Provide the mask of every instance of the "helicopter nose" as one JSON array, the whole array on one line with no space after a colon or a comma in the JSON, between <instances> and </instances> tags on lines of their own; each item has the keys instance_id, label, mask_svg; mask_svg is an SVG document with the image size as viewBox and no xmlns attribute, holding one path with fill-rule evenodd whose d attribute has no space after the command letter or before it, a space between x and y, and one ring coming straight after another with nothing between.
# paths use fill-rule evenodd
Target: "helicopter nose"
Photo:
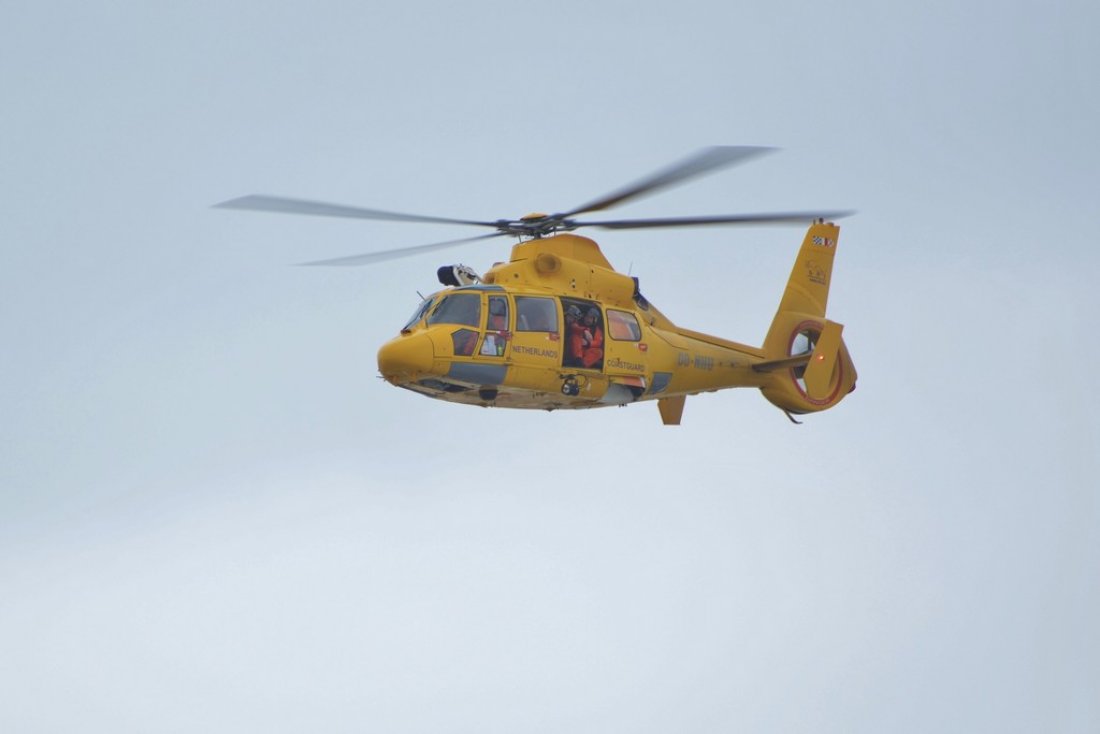
<instances>
[{"instance_id":1,"label":"helicopter nose","mask_svg":"<svg viewBox=\"0 0 1100 734\"><path fill-rule=\"evenodd\" d=\"M379 370L384 378L392 382L410 378L416 374L430 371L434 358L434 351L430 336L422 334L406 334L395 338L384 344L378 352L378 362Z\"/></svg>"}]
</instances>

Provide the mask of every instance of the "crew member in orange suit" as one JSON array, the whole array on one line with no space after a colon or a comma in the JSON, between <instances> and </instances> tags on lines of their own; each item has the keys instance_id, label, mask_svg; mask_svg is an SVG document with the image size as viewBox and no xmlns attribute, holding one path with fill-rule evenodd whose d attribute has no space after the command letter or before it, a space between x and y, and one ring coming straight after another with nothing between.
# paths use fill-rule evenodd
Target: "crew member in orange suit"
<instances>
[{"instance_id":1,"label":"crew member in orange suit","mask_svg":"<svg viewBox=\"0 0 1100 734\"><path fill-rule=\"evenodd\" d=\"M599 311L594 307L589 309L585 315L583 323L583 351L581 357L582 365L587 368L598 368L603 358L603 345L604 341L603 332L599 322L600 318Z\"/></svg>"},{"instance_id":2,"label":"crew member in orange suit","mask_svg":"<svg viewBox=\"0 0 1100 734\"><path fill-rule=\"evenodd\" d=\"M585 329L580 308L575 305L570 305L566 310L565 314L567 343L567 354L568 358L566 366L581 366L583 362L585 343Z\"/></svg>"}]
</instances>

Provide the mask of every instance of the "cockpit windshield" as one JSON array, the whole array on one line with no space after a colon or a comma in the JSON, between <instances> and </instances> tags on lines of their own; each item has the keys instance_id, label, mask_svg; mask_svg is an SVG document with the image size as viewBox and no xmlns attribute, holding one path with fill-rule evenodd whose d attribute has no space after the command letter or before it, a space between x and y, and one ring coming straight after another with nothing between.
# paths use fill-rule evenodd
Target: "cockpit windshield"
<instances>
[{"instance_id":1,"label":"cockpit windshield","mask_svg":"<svg viewBox=\"0 0 1100 734\"><path fill-rule=\"evenodd\" d=\"M432 295L424 299L419 305L413 315L402 328L401 331L409 331L418 322L422 319L433 303L434 295Z\"/></svg>"},{"instance_id":2,"label":"cockpit windshield","mask_svg":"<svg viewBox=\"0 0 1100 734\"><path fill-rule=\"evenodd\" d=\"M466 325L477 327L480 321L480 308L481 298L480 293L453 293L444 297L428 320L429 325L440 323Z\"/></svg>"}]
</instances>

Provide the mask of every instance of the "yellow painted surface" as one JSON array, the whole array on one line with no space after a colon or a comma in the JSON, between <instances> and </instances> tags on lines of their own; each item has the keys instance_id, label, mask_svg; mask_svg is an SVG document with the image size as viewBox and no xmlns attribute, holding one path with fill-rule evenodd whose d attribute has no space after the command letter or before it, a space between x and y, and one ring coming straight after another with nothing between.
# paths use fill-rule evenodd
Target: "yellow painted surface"
<instances>
[{"instance_id":1,"label":"yellow painted surface","mask_svg":"<svg viewBox=\"0 0 1100 734\"><path fill-rule=\"evenodd\" d=\"M814 350L804 376L808 394L817 399L821 399L826 397L836 369L843 326L833 321L826 321L821 337Z\"/></svg>"},{"instance_id":2,"label":"yellow painted surface","mask_svg":"<svg viewBox=\"0 0 1100 734\"><path fill-rule=\"evenodd\" d=\"M839 229L833 224L817 223L809 227L764 345L757 348L679 327L642 299L636 299L634 280L614 271L593 240L570 233L530 240L513 246L510 262L497 264L484 277L484 285L446 289L435 295L425 316L379 350L379 370L393 384L447 401L502 407L548 409L585 408L661 399L661 413L666 423L678 423L685 395L736 387L756 387L775 405L794 413L816 412L833 406L854 388L856 374L837 325L823 318ZM588 367L570 364L571 332L566 322L568 298L582 300L598 308L603 339L602 360ZM789 357L799 333L815 335L825 366L754 371L753 365ZM478 324L430 323L443 297L462 292L481 298ZM552 299L541 303L556 323L537 330L517 315L517 299L536 297ZM493 297L507 299L507 324L490 324L489 299ZM610 324L608 310L614 310L615 325Z\"/></svg>"}]
</instances>

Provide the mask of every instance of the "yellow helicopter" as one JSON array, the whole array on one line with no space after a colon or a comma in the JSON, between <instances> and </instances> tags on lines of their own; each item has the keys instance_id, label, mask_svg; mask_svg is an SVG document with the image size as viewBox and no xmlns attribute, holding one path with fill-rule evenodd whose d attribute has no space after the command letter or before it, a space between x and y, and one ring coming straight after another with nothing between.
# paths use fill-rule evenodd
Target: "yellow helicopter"
<instances>
[{"instance_id":1,"label":"yellow helicopter","mask_svg":"<svg viewBox=\"0 0 1100 734\"><path fill-rule=\"evenodd\" d=\"M424 298L398 335L380 348L377 361L382 377L392 384L434 398L471 405L552 410L590 408L656 400L664 424L679 425L687 396L733 387L754 387L790 417L832 408L855 388L857 373L842 337L842 325L826 318L826 306L839 229L832 221L851 212L799 212L577 222L575 215L599 211L711 171L757 157L772 148L719 146L704 149L669 167L567 212L482 221L416 215L263 195L246 196L215 205L222 208L381 220L480 226L495 230L479 236L308 263L304 265L362 265L502 236L519 237L508 262L497 263L482 276L464 265L443 266L436 272L445 289ZM746 224L781 224L810 222L780 303L762 346L754 347L677 326L641 295L638 279L616 272L593 240L572 233L580 227L623 229Z\"/></svg>"}]
</instances>

